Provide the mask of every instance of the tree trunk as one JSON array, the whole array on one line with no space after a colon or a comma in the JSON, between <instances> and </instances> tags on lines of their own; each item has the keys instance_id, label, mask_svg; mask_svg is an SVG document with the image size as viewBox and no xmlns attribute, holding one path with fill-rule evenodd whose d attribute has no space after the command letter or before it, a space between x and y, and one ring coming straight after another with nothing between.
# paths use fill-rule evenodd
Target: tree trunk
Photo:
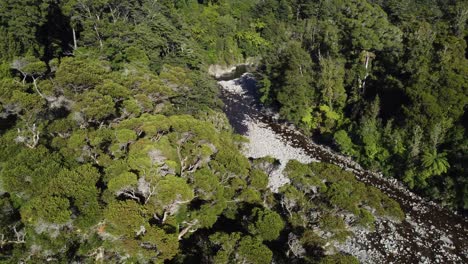
<instances>
[{"instance_id":1,"label":"tree trunk","mask_svg":"<svg viewBox=\"0 0 468 264\"><path fill-rule=\"evenodd\" d=\"M33 79L33 84L34 88L39 95L40 96L44 99L46 99L44 95L40 92L37 85L37 81L36 78L32 77Z\"/></svg>"},{"instance_id":2,"label":"tree trunk","mask_svg":"<svg viewBox=\"0 0 468 264\"><path fill-rule=\"evenodd\" d=\"M369 63L370 59L369 52L366 51L365 68L365 75L362 82L362 94L366 93L365 92L365 88L366 80L369 74L368 71Z\"/></svg>"},{"instance_id":3,"label":"tree trunk","mask_svg":"<svg viewBox=\"0 0 468 264\"><path fill-rule=\"evenodd\" d=\"M76 28L72 27L73 40L74 44L74 50L77 50L77 42L75 29Z\"/></svg>"},{"instance_id":4,"label":"tree trunk","mask_svg":"<svg viewBox=\"0 0 468 264\"><path fill-rule=\"evenodd\" d=\"M364 64L365 70L365 74L362 80L360 79L362 78L358 77L359 88L359 92L362 94L366 93L365 92L366 80L369 75L369 70L371 59L371 57L375 56L374 54L368 51L363 51L365 54L365 59Z\"/></svg>"},{"instance_id":5,"label":"tree trunk","mask_svg":"<svg viewBox=\"0 0 468 264\"><path fill-rule=\"evenodd\" d=\"M191 231L191 228L198 223L198 220L193 220L195 221L189 222L187 227L186 227L180 232L178 236L178 240L181 240L185 234L189 232L189 231L194 232L194 231L195 230Z\"/></svg>"},{"instance_id":6,"label":"tree trunk","mask_svg":"<svg viewBox=\"0 0 468 264\"><path fill-rule=\"evenodd\" d=\"M100 47L102 50L103 46L103 45L101 37L98 31L98 29L96 25L94 25L94 27L97 37L99 41Z\"/></svg>"},{"instance_id":7,"label":"tree trunk","mask_svg":"<svg viewBox=\"0 0 468 264\"><path fill-rule=\"evenodd\" d=\"M102 39L98 31L97 23L95 23L94 26L94 28L96 32L98 40L99 40L101 50L103 48L103 44ZM100 17L97 15L96 14L97 21L100 21Z\"/></svg>"}]
</instances>

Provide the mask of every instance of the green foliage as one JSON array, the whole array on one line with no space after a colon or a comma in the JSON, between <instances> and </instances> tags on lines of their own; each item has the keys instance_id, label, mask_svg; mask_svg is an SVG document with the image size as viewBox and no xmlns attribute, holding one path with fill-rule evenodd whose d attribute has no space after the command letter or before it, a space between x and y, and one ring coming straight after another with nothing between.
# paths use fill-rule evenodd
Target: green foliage
<instances>
[{"instance_id":1,"label":"green foliage","mask_svg":"<svg viewBox=\"0 0 468 264\"><path fill-rule=\"evenodd\" d=\"M169 206L178 201L190 201L194 197L193 191L190 187L185 181L184 179L180 178L170 175L168 175L159 181L156 186L156 192L159 196L155 200L158 206L163 208Z\"/></svg>"},{"instance_id":2,"label":"green foliage","mask_svg":"<svg viewBox=\"0 0 468 264\"><path fill-rule=\"evenodd\" d=\"M125 172L109 180L108 184L108 188L109 192L116 194L120 194L119 193L127 188L130 188L137 185L137 177L138 176L133 173L129 172Z\"/></svg>"},{"instance_id":3,"label":"green foliage","mask_svg":"<svg viewBox=\"0 0 468 264\"><path fill-rule=\"evenodd\" d=\"M70 205L69 201L65 198L51 196L47 197L40 197L40 196L33 199L26 204L22 209L21 217L27 222L34 224L40 224L42 220L47 223L63 224L70 220L71 213L68 209Z\"/></svg>"},{"instance_id":4,"label":"green foliage","mask_svg":"<svg viewBox=\"0 0 468 264\"><path fill-rule=\"evenodd\" d=\"M1 51L16 52L25 52L30 49L36 49L40 47L36 38L36 34L40 33L40 27L44 25L46 21L46 17L48 13L47 10L50 3L47 1L41 1L37 2L33 1L20 2L12 0L3 1L0 6L0 24L3 30L8 30L4 33L10 38L7 43L9 49Z\"/></svg>"},{"instance_id":5,"label":"green foliage","mask_svg":"<svg viewBox=\"0 0 468 264\"><path fill-rule=\"evenodd\" d=\"M73 58L67 57L62 60L56 72L55 80L60 88L76 93L93 88L102 81L103 75L107 73L107 69L103 67L103 63L99 61L95 60L80 58Z\"/></svg>"},{"instance_id":6,"label":"green foliage","mask_svg":"<svg viewBox=\"0 0 468 264\"><path fill-rule=\"evenodd\" d=\"M13 155L6 158L2 165L2 170L1 172L3 188L14 195L21 199L25 199L39 195L41 191L46 189L48 182L56 176L60 169L61 161L58 157L58 155L51 155L43 146L32 150L22 148ZM7 143L11 144L12 142Z\"/></svg>"},{"instance_id":7,"label":"green foliage","mask_svg":"<svg viewBox=\"0 0 468 264\"><path fill-rule=\"evenodd\" d=\"M219 249L214 258L215 262L218 263L245 262L258 264L265 263L270 263L272 258L272 252L257 238L249 236L243 236L239 233L233 233L229 234L223 233L216 233L210 236L210 240L213 244L218 245Z\"/></svg>"},{"instance_id":8,"label":"green foliage","mask_svg":"<svg viewBox=\"0 0 468 264\"><path fill-rule=\"evenodd\" d=\"M422 166L426 169L427 169L429 174L435 175L439 175L447 172L447 170L450 166L448 162L446 156L448 155L445 153L437 153L435 149L434 151L430 152L423 153L422 158Z\"/></svg>"},{"instance_id":9,"label":"green foliage","mask_svg":"<svg viewBox=\"0 0 468 264\"><path fill-rule=\"evenodd\" d=\"M251 169L249 176L250 182L250 186L259 190L265 190L268 184L268 175L264 172L261 170L257 169L253 169L252 171Z\"/></svg>"},{"instance_id":10,"label":"green foliage","mask_svg":"<svg viewBox=\"0 0 468 264\"><path fill-rule=\"evenodd\" d=\"M158 259L164 260L168 260L173 259L176 254L178 253L179 249L179 243L175 234L168 234L161 229L155 228L150 228L145 234L142 239L142 243L144 243L151 255L156 255L153 248L157 248L159 254L157 254Z\"/></svg>"},{"instance_id":11,"label":"green foliage","mask_svg":"<svg viewBox=\"0 0 468 264\"><path fill-rule=\"evenodd\" d=\"M330 215L332 214L326 214L320 218L319 225L322 229L333 234L331 238L343 242L347 239L347 237L351 235L351 232L347 230L347 229L346 225L344 221L341 217Z\"/></svg>"},{"instance_id":12,"label":"green foliage","mask_svg":"<svg viewBox=\"0 0 468 264\"><path fill-rule=\"evenodd\" d=\"M14 59L13 63L12 64L12 68L18 71L24 76L21 77L26 78L26 76L37 77L43 75L47 70L47 65L42 61L35 57L31 55L26 55L28 56Z\"/></svg>"},{"instance_id":13,"label":"green foliage","mask_svg":"<svg viewBox=\"0 0 468 264\"><path fill-rule=\"evenodd\" d=\"M247 237L242 238L239 244L238 251L239 257L239 261L244 262L248 262L258 264L262 264L262 263L266 264L271 262L273 253L263 244L262 244L260 240L249 236L245 236Z\"/></svg>"},{"instance_id":14,"label":"green foliage","mask_svg":"<svg viewBox=\"0 0 468 264\"><path fill-rule=\"evenodd\" d=\"M317 245L323 247L326 240L343 241L354 233L348 228L357 226L373 230L376 218L383 217L389 218L395 221L400 221L404 220L404 214L397 202L385 195L378 189L366 186L357 180L352 173L343 170L335 165L323 163L302 164L296 161L290 161L287 165L285 171L291 180L291 185L286 185L280 189L281 197L281 204L286 213L288 222L293 226L307 228L311 226L324 231L320 237L312 231L306 231L302 234L303 245L312 247ZM351 213L353 220L346 219L342 216ZM314 217L319 217L318 222ZM317 215L312 217L309 215Z\"/></svg>"},{"instance_id":15,"label":"green foliage","mask_svg":"<svg viewBox=\"0 0 468 264\"><path fill-rule=\"evenodd\" d=\"M255 57L261 103L279 107L280 117L294 123L306 133L335 144L342 153L353 156L364 166L401 179L407 184L453 208L468 208L468 184L466 180L466 131L463 122L466 118L468 62L466 58L466 5L458 1L410 1L403 5L397 1L274 1L175 1L5 0L0 2L0 207L0 234L7 239L16 239L13 227L21 234L25 233L26 242L2 246L0 257L10 262L130 262L135 263L190 262L196 253L209 263L270 263L274 257L271 248L288 247L276 240L285 227L308 253L347 238L355 227L373 229L374 221L382 216L400 222L405 216L399 204L376 189L358 182L351 173L329 164L289 162L284 172L292 181L273 195L268 188L268 175L278 163L269 157L250 161L238 151L243 138L233 135L224 115L216 82L205 73L209 64L234 64ZM317 256L318 263L357 263L353 257L341 255ZM275 262L292 260L281 252L275 252ZM295 262L310 261L309 256L298 256ZM226 221L237 225L225 228Z\"/></svg>"},{"instance_id":16,"label":"green foliage","mask_svg":"<svg viewBox=\"0 0 468 264\"><path fill-rule=\"evenodd\" d=\"M114 114L115 110L114 101L113 103L112 97L107 95L103 95L95 91L90 91L82 94L81 97L82 99L80 103L76 105L76 110L81 112L84 116L85 120L89 122L101 121L110 116Z\"/></svg>"},{"instance_id":17,"label":"green foliage","mask_svg":"<svg viewBox=\"0 0 468 264\"><path fill-rule=\"evenodd\" d=\"M340 180L333 183L329 187L326 194L330 200L330 202L333 206L356 213L357 211L356 204L362 199L360 196L360 188L355 188L361 186L357 184L352 185L352 182Z\"/></svg>"},{"instance_id":18,"label":"green foliage","mask_svg":"<svg viewBox=\"0 0 468 264\"><path fill-rule=\"evenodd\" d=\"M332 134L342 153L357 157L360 163L367 168L381 170L384 174L405 180L410 186L430 193L437 188L439 194L446 178L464 181L453 165L457 157L446 146L451 141L445 134L457 131L457 124L463 123L463 110L466 106L468 60L465 55L466 16L462 10L466 10L466 6L459 3L413 2L403 5L394 1L359 1L333 1L310 3L280 1L258 2L255 8L255 15L262 23L262 37L273 44L264 53L258 75L261 102L277 106L282 117L295 124L307 133L314 132L328 143ZM423 165L419 151L424 150L426 158L443 143L447 164L442 159L431 168ZM440 180L426 180L436 174L443 174ZM464 197L464 191L459 188L457 196ZM420 131L414 135L414 127L419 127ZM464 204L461 198L455 203Z\"/></svg>"},{"instance_id":19,"label":"green foliage","mask_svg":"<svg viewBox=\"0 0 468 264\"><path fill-rule=\"evenodd\" d=\"M251 216L252 220L252 224L250 224L248 228L250 233L254 235L257 235L264 240L268 241L277 239L281 231L284 227L284 224L282 220L280 215L273 211L267 210L262 210L256 207L253 211Z\"/></svg>"},{"instance_id":20,"label":"green foliage","mask_svg":"<svg viewBox=\"0 0 468 264\"><path fill-rule=\"evenodd\" d=\"M324 257L319 263L322 264L357 264L360 262L354 257L349 255L345 255L337 254L336 255L332 255Z\"/></svg>"},{"instance_id":21,"label":"green foliage","mask_svg":"<svg viewBox=\"0 0 468 264\"><path fill-rule=\"evenodd\" d=\"M374 227L375 217L369 211L365 209L361 209L359 215L358 224L362 226L367 228L374 229Z\"/></svg>"},{"instance_id":22,"label":"green foliage","mask_svg":"<svg viewBox=\"0 0 468 264\"><path fill-rule=\"evenodd\" d=\"M224 164L225 168L229 171L235 174L240 175L246 176L248 174L248 170L250 166L250 165L247 158L238 152L233 151L228 148L229 149L221 149L215 158L218 161L222 164Z\"/></svg>"},{"instance_id":23,"label":"green foliage","mask_svg":"<svg viewBox=\"0 0 468 264\"><path fill-rule=\"evenodd\" d=\"M108 205L104 213L104 217L109 222L98 232L108 232L113 235L119 237L124 236L122 237L130 238L134 237L140 228L140 226L145 226L146 222L143 216L143 208L139 204L131 200L121 202L114 202Z\"/></svg>"},{"instance_id":24,"label":"green foliage","mask_svg":"<svg viewBox=\"0 0 468 264\"><path fill-rule=\"evenodd\" d=\"M309 88L309 81L307 73L310 71L311 62L310 57L301 47L300 43L294 42L290 42L284 56L288 64L285 68L287 69L284 74L284 84L278 92L277 97L278 102L281 104L280 113L283 117L297 123L307 115L307 109L309 109L310 103L309 99L314 91Z\"/></svg>"},{"instance_id":25,"label":"green foliage","mask_svg":"<svg viewBox=\"0 0 468 264\"><path fill-rule=\"evenodd\" d=\"M335 142L337 143L340 148L340 151L345 154L349 155L353 155L356 154L355 150L355 147L350 137L348 136L347 132L343 130L338 130L340 131L335 132L334 137Z\"/></svg>"},{"instance_id":26,"label":"green foliage","mask_svg":"<svg viewBox=\"0 0 468 264\"><path fill-rule=\"evenodd\" d=\"M17 56L20 51L20 44L15 41L15 38L13 34L3 27L1 27L0 30L0 59L3 61L10 61L13 57Z\"/></svg>"},{"instance_id":27,"label":"green foliage","mask_svg":"<svg viewBox=\"0 0 468 264\"><path fill-rule=\"evenodd\" d=\"M107 80L105 80L104 83L96 87L96 90L101 94L110 96L115 101L121 101L130 97L130 90L125 87L117 83Z\"/></svg>"},{"instance_id":28,"label":"green foliage","mask_svg":"<svg viewBox=\"0 0 468 264\"><path fill-rule=\"evenodd\" d=\"M145 52L145 51L136 47L128 47L124 52L126 61L130 62L129 63L137 65L141 67L148 67L150 63L150 61Z\"/></svg>"},{"instance_id":29,"label":"green foliage","mask_svg":"<svg viewBox=\"0 0 468 264\"><path fill-rule=\"evenodd\" d=\"M321 69L320 78L318 85L322 95L321 101L326 102L328 107L331 109L336 109L339 111L344 107L346 99L346 92L344 86L343 80L344 76L344 67L342 63L331 58L320 58L320 65Z\"/></svg>"}]
</instances>

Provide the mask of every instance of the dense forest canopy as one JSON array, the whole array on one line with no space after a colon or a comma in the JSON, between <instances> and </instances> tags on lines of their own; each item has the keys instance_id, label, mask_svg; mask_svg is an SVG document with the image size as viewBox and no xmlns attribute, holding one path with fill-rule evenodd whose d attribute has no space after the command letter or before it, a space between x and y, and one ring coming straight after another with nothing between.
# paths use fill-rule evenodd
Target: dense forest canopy
<instances>
[{"instance_id":1,"label":"dense forest canopy","mask_svg":"<svg viewBox=\"0 0 468 264\"><path fill-rule=\"evenodd\" d=\"M354 158L366 167L403 181L409 187L455 210L468 210L467 102L468 92L467 28L468 2L463 0L349 0L175 0L97 0L1 0L0 5L0 254L0 263L93 262L190 263L194 261L222 263L270 263L272 259L300 263L355 263L355 258L334 252L332 244L353 235L354 228L372 229L376 218L388 218L399 222L404 216L398 204L378 190L358 182L351 173L326 163L301 164L292 160L284 171L292 181L273 194L267 187L269 171L278 165L273 158L249 160L239 152L244 139L233 133L221 108L216 82L206 73L209 64L236 64L254 56L260 61L256 74L262 103L276 107L284 120L294 123L306 133Z\"/></svg>"}]
</instances>

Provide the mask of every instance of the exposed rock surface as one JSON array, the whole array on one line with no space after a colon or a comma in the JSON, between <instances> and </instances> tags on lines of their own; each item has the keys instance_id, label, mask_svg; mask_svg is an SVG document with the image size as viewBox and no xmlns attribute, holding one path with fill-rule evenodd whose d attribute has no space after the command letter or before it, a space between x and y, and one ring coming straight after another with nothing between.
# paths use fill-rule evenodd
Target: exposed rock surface
<instances>
[{"instance_id":1,"label":"exposed rock surface","mask_svg":"<svg viewBox=\"0 0 468 264\"><path fill-rule=\"evenodd\" d=\"M235 71L237 67L234 65L235 66L229 65L223 65L213 64L215 65L210 65L208 70L209 74L217 79L227 75L233 74Z\"/></svg>"},{"instance_id":2,"label":"exposed rock surface","mask_svg":"<svg viewBox=\"0 0 468 264\"><path fill-rule=\"evenodd\" d=\"M208 69L208 73L215 78L218 79L232 78L233 76L238 77L236 76L235 76L238 71L239 75L246 71L246 69L250 69L254 68L257 63L258 59L251 57L247 58L244 62L240 62L236 64L230 65L224 65L214 64L210 65Z\"/></svg>"},{"instance_id":3,"label":"exposed rock surface","mask_svg":"<svg viewBox=\"0 0 468 264\"><path fill-rule=\"evenodd\" d=\"M270 186L275 192L279 186L290 181L280 173L289 159L296 159L302 162L319 161L330 162L355 173L357 179L369 185L376 187L389 196L399 202L406 215L406 219L401 223L397 224L385 219L378 220L374 232L363 230L353 230L355 235L343 243L335 245L336 249L355 256L363 263L468 263L468 220L450 211L411 192L401 183L395 179L385 178L382 174L364 170L361 166L348 157L339 154L326 147L319 145L300 133L294 126L277 123L277 116L273 111L266 109L257 103L255 99L255 81L250 74L245 74L240 78L219 83L224 88L222 97L225 103L225 111L235 131L248 137L251 141L246 147L244 152L247 156L254 157L271 156L280 160L282 165L279 169L270 175Z\"/></svg>"},{"instance_id":4,"label":"exposed rock surface","mask_svg":"<svg viewBox=\"0 0 468 264\"><path fill-rule=\"evenodd\" d=\"M315 160L309 156L301 149L292 146L286 142L278 135L275 132L268 128L268 125L248 118L246 122L248 129L246 136L249 140L249 144L246 145L244 153L247 157L258 158L269 156L276 158L280 162L280 166L269 175L269 187L273 192L277 192L279 188L290 181L288 178L283 175L283 171L288 161L294 159L304 163L309 163Z\"/></svg>"}]
</instances>

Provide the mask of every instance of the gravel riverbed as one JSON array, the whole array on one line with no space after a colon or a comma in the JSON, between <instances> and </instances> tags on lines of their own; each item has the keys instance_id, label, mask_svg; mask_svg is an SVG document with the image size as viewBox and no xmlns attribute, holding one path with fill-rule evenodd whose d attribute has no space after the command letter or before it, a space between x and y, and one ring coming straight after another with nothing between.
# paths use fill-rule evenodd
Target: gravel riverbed
<instances>
[{"instance_id":1,"label":"gravel riverbed","mask_svg":"<svg viewBox=\"0 0 468 264\"><path fill-rule=\"evenodd\" d=\"M322 161L335 164L354 173L358 180L378 188L392 198L399 202L406 215L406 219L401 223L395 223L388 219L378 219L374 232L363 230L354 230L355 235L349 238L346 242L334 245L337 250L356 256L363 263L468 263L468 220L448 210L413 193L397 180L385 177L380 173L365 170L350 158L337 153L328 148L315 143L292 126L277 122L274 112L259 105L255 98L255 81L252 75L247 73L236 79L218 82L222 88L222 98L225 104L224 110L235 131L246 136L249 140L244 149L244 154L249 157L256 158L267 156L272 156L280 161L279 169L270 175L269 186L273 192L290 180L281 173L288 160L295 159L304 163Z\"/></svg>"}]
</instances>

